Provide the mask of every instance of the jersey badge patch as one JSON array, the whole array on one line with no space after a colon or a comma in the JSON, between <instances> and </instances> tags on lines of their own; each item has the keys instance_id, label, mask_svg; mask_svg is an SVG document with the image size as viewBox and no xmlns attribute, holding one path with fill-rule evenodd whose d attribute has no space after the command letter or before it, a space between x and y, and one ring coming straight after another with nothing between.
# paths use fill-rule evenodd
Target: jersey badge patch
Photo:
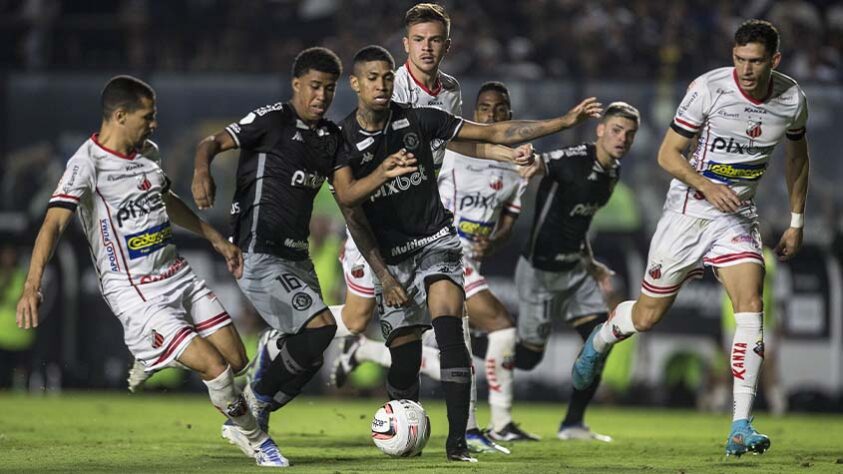
<instances>
[{"instance_id":1,"label":"jersey badge patch","mask_svg":"<svg viewBox=\"0 0 843 474\"><path fill-rule=\"evenodd\" d=\"M125 237L130 259L134 259L143 257L170 244L172 240L172 227L168 221L163 224L150 228L138 233L129 235Z\"/></svg>"}]
</instances>

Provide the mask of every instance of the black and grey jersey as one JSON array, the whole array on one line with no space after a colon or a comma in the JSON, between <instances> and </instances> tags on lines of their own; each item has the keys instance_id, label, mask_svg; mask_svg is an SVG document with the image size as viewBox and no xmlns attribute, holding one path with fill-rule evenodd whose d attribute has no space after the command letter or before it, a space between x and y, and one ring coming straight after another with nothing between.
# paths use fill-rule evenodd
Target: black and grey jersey
<instances>
[{"instance_id":1,"label":"black and grey jersey","mask_svg":"<svg viewBox=\"0 0 843 474\"><path fill-rule=\"evenodd\" d=\"M324 119L312 128L299 118L290 103L277 103L253 110L237 123L230 124L226 129L241 150L237 170L236 189L231 208L231 231L234 242L245 252L267 253L291 260L300 260L308 257L309 226L314 199L325 179L331 177L335 168L337 152L342 139L340 129L332 122Z\"/></svg>"},{"instance_id":2,"label":"black and grey jersey","mask_svg":"<svg viewBox=\"0 0 843 474\"><path fill-rule=\"evenodd\" d=\"M536 268L547 271L563 271L571 268L581 259L584 242L594 214L607 203L619 178L619 165L606 169L597 161L595 144L587 143L540 154L547 168L547 175L541 180L535 202L535 215L530 237L521 253Z\"/></svg>"},{"instance_id":3,"label":"black and grey jersey","mask_svg":"<svg viewBox=\"0 0 843 474\"><path fill-rule=\"evenodd\" d=\"M443 207L439 194L430 142L437 139L450 140L457 135L463 123L463 119L434 108L413 108L408 105L390 102L390 117L381 131L371 132L361 129L356 119L356 109L341 122L344 141L337 159L337 167L349 166L355 179L359 179L371 173L390 155L404 149L414 154L417 161L418 170L410 174L394 178L386 182L363 203L362 207L377 239L379 248L386 262L392 264L399 262L428 244L446 235L454 233L451 213Z\"/></svg>"}]
</instances>

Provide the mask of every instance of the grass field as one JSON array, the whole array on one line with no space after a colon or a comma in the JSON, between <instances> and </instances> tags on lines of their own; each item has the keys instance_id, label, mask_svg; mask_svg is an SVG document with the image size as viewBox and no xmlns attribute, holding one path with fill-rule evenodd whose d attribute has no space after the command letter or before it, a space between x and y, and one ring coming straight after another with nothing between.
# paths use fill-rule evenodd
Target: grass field
<instances>
[{"instance_id":1,"label":"grass field","mask_svg":"<svg viewBox=\"0 0 843 474\"><path fill-rule=\"evenodd\" d=\"M727 416L655 409L593 408L587 420L596 430L616 437L612 444L557 441L554 435L565 406L522 403L516 406L515 417L526 428L544 437L542 442L513 445L513 455L481 455L479 465L452 464L444 461L444 403L432 401L427 404L434 433L422 457L410 459L390 459L381 454L369 440L369 421L380 401L311 398L298 400L273 418L271 433L297 472L472 472L543 473L547 472L604 473L614 472L681 473L706 472L740 473L795 472L843 472L843 415L794 415L776 420L762 414L756 426L772 437L772 449L764 456L723 457L723 444L728 426ZM34 398L0 392L0 472L227 472L264 471L218 436L222 416L200 395L136 395L105 393L66 393L61 396ZM483 406L479 417L485 421L489 414Z\"/></svg>"}]
</instances>

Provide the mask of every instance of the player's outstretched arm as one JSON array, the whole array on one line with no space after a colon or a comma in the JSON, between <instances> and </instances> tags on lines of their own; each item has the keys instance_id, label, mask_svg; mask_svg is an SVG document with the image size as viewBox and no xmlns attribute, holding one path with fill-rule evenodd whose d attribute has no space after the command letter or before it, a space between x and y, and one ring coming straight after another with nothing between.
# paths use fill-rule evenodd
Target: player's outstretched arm
<instances>
[{"instance_id":1,"label":"player's outstretched arm","mask_svg":"<svg viewBox=\"0 0 843 474\"><path fill-rule=\"evenodd\" d=\"M194 174L191 189L195 203L200 210L208 209L213 206L215 197L215 184L210 171L210 165L216 155L220 153L237 147L236 143L229 133L224 130L202 140L197 147L194 164Z\"/></svg>"},{"instance_id":2,"label":"player's outstretched arm","mask_svg":"<svg viewBox=\"0 0 843 474\"><path fill-rule=\"evenodd\" d=\"M589 118L599 118L603 110L601 105L594 96L586 99L562 116L545 120L514 120L489 124L480 124L466 120L455 138L459 140L470 140L509 145L525 142L558 132L574 126Z\"/></svg>"},{"instance_id":3,"label":"player's outstretched arm","mask_svg":"<svg viewBox=\"0 0 843 474\"><path fill-rule=\"evenodd\" d=\"M229 271L238 279L242 276L243 264L243 258L241 250L235 245L229 242L212 226L201 218L181 200L179 196L170 191L162 196L165 204L167 213L173 223L201 236L210 242L215 250L224 257Z\"/></svg>"},{"instance_id":4,"label":"player's outstretched arm","mask_svg":"<svg viewBox=\"0 0 843 474\"><path fill-rule=\"evenodd\" d=\"M51 258L58 242L73 215L73 211L58 207L52 207L48 210L35 242L31 258L29 270L20 299L17 306L16 315L17 326L23 329L34 328L38 326L39 318L38 311L42 298L41 291L41 283L45 267Z\"/></svg>"},{"instance_id":5,"label":"player's outstretched arm","mask_svg":"<svg viewBox=\"0 0 843 474\"><path fill-rule=\"evenodd\" d=\"M359 250L382 285L385 304L390 307L404 306L409 300L405 290L397 281L388 270L381 255L375 238L364 212L360 206L348 206L338 203L345 219L350 233Z\"/></svg>"},{"instance_id":6,"label":"player's outstretched arm","mask_svg":"<svg viewBox=\"0 0 843 474\"><path fill-rule=\"evenodd\" d=\"M801 247L803 236L803 219L808 187L809 163L808 143L803 135L799 140L787 140L785 151L786 168L785 175L789 198L791 211L794 215L790 226L783 234L775 250L776 254L783 260L787 260L793 257Z\"/></svg>"},{"instance_id":7,"label":"player's outstretched arm","mask_svg":"<svg viewBox=\"0 0 843 474\"><path fill-rule=\"evenodd\" d=\"M671 175L689 186L701 192L709 202L713 204L719 211L733 213L740 207L740 199L732 189L725 185L712 182L700 175L689 163L683 154L691 142L691 138L687 138L669 128L658 153L658 164Z\"/></svg>"},{"instance_id":8,"label":"player's outstretched arm","mask_svg":"<svg viewBox=\"0 0 843 474\"><path fill-rule=\"evenodd\" d=\"M337 201L341 205L352 207L359 205L363 202L382 185L389 179L414 172L418 170L417 161L412 153L408 152L403 148L397 152L389 156L372 172L359 180L355 180L349 166L343 166L335 170L332 181Z\"/></svg>"},{"instance_id":9,"label":"player's outstretched arm","mask_svg":"<svg viewBox=\"0 0 843 474\"><path fill-rule=\"evenodd\" d=\"M513 163L522 166L528 166L532 164L535 158L531 143L514 148L504 145L498 145L489 143L469 141L450 141L447 147L450 150L471 157L501 162Z\"/></svg>"}]
</instances>

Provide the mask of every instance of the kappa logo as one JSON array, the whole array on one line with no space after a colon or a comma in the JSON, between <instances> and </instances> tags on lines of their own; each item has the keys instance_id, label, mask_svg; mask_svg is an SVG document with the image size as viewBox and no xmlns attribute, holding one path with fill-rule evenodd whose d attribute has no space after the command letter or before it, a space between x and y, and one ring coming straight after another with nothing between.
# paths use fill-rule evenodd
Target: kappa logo
<instances>
[{"instance_id":1,"label":"kappa logo","mask_svg":"<svg viewBox=\"0 0 843 474\"><path fill-rule=\"evenodd\" d=\"M747 347L747 343L735 343L732 348L731 361L731 368L734 378L744 380L745 372L746 374L745 362Z\"/></svg>"},{"instance_id":2,"label":"kappa logo","mask_svg":"<svg viewBox=\"0 0 843 474\"><path fill-rule=\"evenodd\" d=\"M374 154L370 152L365 152L367 153L364 153L362 158L361 160L361 164L365 164L373 160L374 156Z\"/></svg>"},{"instance_id":3,"label":"kappa logo","mask_svg":"<svg viewBox=\"0 0 843 474\"><path fill-rule=\"evenodd\" d=\"M650 277L656 280L660 279L662 275L661 268L662 268L661 264L657 264L653 266L648 270L648 275L649 273Z\"/></svg>"},{"instance_id":4,"label":"kappa logo","mask_svg":"<svg viewBox=\"0 0 843 474\"><path fill-rule=\"evenodd\" d=\"M746 133L749 137L754 139L758 137L762 134L761 121L756 121L750 119L747 124Z\"/></svg>"},{"instance_id":5,"label":"kappa logo","mask_svg":"<svg viewBox=\"0 0 843 474\"><path fill-rule=\"evenodd\" d=\"M589 176L588 176L587 180L590 181L597 181L598 179L597 173L594 171L593 170Z\"/></svg>"},{"instance_id":6,"label":"kappa logo","mask_svg":"<svg viewBox=\"0 0 843 474\"><path fill-rule=\"evenodd\" d=\"M304 142L303 138L300 132L298 131L296 131L296 132L292 138L293 141Z\"/></svg>"}]
</instances>

